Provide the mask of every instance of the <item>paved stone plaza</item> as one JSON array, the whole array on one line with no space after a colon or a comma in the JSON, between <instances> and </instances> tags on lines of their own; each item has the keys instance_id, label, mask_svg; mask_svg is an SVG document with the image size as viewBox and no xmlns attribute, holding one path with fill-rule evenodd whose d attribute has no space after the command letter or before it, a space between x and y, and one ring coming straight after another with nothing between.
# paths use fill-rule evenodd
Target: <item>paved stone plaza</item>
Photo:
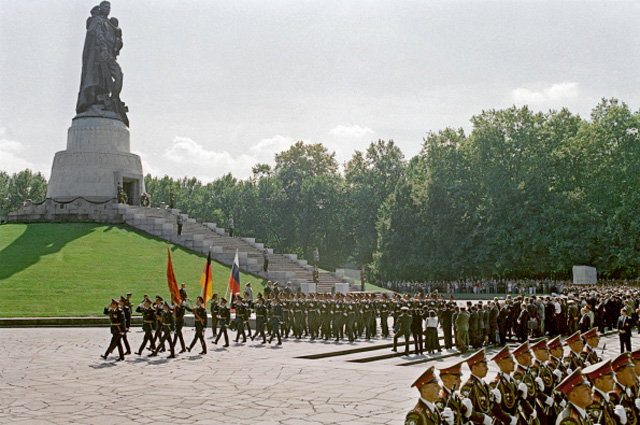
<instances>
[{"instance_id":1,"label":"paved stone plaza","mask_svg":"<svg viewBox=\"0 0 640 425\"><path fill-rule=\"evenodd\" d=\"M301 356L383 345L393 340L377 339L371 342L343 343L286 340L282 347L264 346L255 342L223 348L211 346L210 329L207 335L210 351L206 357L191 353L179 354L177 359L166 359L166 352L154 358L132 355L123 362L115 362L115 355L106 362L100 358L110 339L109 328L0 328L0 424L103 424L144 423L278 424L401 424L406 413L415 403L417 392L409 386L425 368L427 363L400 366L429 356L397 357L362 363L350 361L392 353L389 348L316 359L306 359ZM617 354L619 347L617 335L603 337L601 344L606 344L605 357ZM142 338L141 328L135 328L129 337L133 351L137 350ZM194 332L189 327L185 332L188 344ZM496 374L495 365L490 361L490 379ZM640 342L634 331L634 348ZM433 362L440 363L455 360L451 358Z\"/></svg>"}]
</instances>

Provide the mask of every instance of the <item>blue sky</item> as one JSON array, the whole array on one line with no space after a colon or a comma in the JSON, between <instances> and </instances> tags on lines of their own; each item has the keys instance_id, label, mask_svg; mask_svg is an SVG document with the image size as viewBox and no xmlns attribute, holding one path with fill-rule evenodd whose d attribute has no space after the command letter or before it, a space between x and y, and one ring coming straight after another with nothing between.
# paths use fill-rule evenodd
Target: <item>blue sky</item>
<instances>
[{"instance_id":1,"label":"blue sky","mask_svg":"<svg viewBox=\"0 0 640 425\"><path fill-rule=\"evenodd\" d=\"M393 139L408 157L416 154L426 133L450 126L470 129L469 118L483 110L528 104L533 110L567 107L586 118L602 97L616 97L628 103L634 111L640 106L640 3L632 1L507 1L420 0L416 1L208 1L114 0L111 7L123 30L124 46L119 61L125 74L122 98L130 108L131 149L142 156L144 171L157 175L195 176L208 181L229 172L240 178L248 177L255 162L273 163L273 156L299 140L324 143L342 163L375 139ZM66 148L66 132L74 115L87 17L95 1L0 0L0 170L15 172L27 167L49 174L55 152Z\"/></svg>"}]
</instances>

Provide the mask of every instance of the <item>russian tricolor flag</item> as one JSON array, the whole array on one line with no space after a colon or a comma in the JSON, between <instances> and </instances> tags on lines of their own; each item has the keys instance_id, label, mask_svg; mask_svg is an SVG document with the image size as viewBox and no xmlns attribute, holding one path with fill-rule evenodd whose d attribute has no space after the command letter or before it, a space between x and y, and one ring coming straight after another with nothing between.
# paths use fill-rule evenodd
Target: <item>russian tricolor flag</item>
<instances>
[{"instance_id":1,"label":"russian tricolor flag","mask_svg":"<svg viewBox=\"0 0 640 425\"><path fill-rule=\"evenodd\" d=\"M240 294L240 272L239 265L238 250L236 250L235 257L232 266L231 273L229 281L229 288L232 301L236 294Z\"/></svg>"}]
</instances>

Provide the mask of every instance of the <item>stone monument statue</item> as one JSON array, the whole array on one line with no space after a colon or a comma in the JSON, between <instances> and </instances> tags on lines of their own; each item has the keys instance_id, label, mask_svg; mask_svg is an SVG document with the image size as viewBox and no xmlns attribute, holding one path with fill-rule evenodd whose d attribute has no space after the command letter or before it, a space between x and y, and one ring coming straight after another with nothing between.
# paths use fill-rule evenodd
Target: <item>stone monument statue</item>
<instances>
[{"instance_id":1,"label":"stone monument statue","mask_svg":"<svg viewBox=\"0 0 640 425\"><path fill-rule=\"evenodd\" d=\"M122 87L123 73L116 60L123 45L122 32L116 18L110 18L111 2L103 1L97 6L93 7L87 20L85 41L82 58L82 71L76 113L68 132L67 149L56 153L48 187L47 198L60 203L80 198L90 203L116 201L124 195L129 203L139 205L141 195L145 190L140 156L130 153L130 136L128 128L127 108L119 97Z\"/></svg>"},{"instance_id":2,"label":"stone monument statue","mask_svg":"<svg viewBox=\"0 0 640 425\"><path fill-rule=\"evenodd\" d=\"M116 18L109 18L111 7L110 2L102 1L99 6L93 8L86 24L87 29L82 59L82 69L80 87L76 109L78 116L95 116L111 118L115 117L121 119L128 127L127 108L120 98L123 81L123 73L116 59L123 47L122 32Z\"/></svg>"}]
</instances>

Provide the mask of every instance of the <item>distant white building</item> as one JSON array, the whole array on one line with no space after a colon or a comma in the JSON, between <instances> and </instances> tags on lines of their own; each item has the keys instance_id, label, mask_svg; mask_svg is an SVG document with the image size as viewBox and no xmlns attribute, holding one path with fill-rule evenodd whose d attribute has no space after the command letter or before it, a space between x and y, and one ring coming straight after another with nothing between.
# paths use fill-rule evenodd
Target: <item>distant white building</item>
<instances>
[{"instance_id":1,"label":"distant white building","mask_svg":"<svg viewBox=\"0 0 640 425\"><path fill-rule=\"evenodd\" d=\"M573 284L597 284L597 272L596 268L588 266L573 266Z\"/></svg>"}]
</instances>

